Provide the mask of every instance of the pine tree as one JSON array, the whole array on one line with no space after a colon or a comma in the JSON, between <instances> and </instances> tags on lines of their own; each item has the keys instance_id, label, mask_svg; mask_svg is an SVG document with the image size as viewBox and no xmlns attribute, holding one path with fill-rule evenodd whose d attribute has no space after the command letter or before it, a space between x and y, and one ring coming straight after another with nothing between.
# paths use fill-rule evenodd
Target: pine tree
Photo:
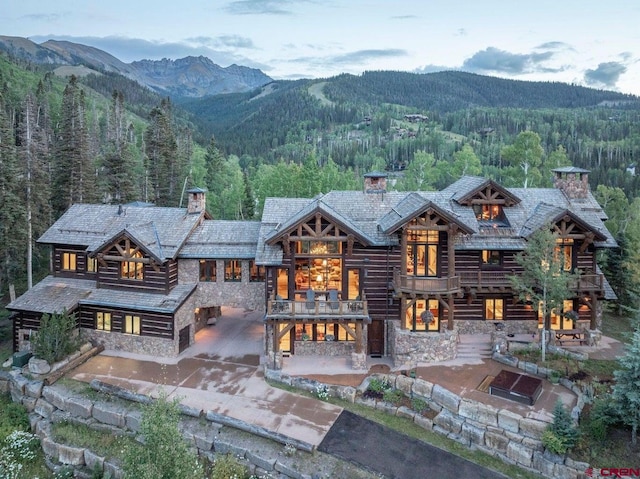
<instances>
[{"instance_id":1,"label":"pine tree","mask_svg":"<svg viewBox=\"0 0 640 479\"><path fill-rule=\"evenodd\" d=\"M160 106L153 109L150 114L150 122L145 132L147 184L148 188L145 195L145 200L151 200L158 206L178 206L179 200L176 191L180 191L177 186L179 182L177 170L177 144L172 124L171 111L171 105L169 100L163 100Z\"/></svg>"},{"instance_id":2,"label":"pine tree","mask_svg":"<svg viewBox=\"0 0 640 479\"><path fill-rule=\"evenodd\" d=\"M78 86L76 76L71 76L68 84L65 88L63 95L60 128L56 137L56 148L52 187L54 212L59 215L75 203L92 202L95 198L95 171L91 160L89 136L86 121L85 92Z\"/></svg>"},{"instance_id":3,"label":"pine tree","mask_svg":"<svg viewBox=\"0 0 640 479\"><path fill-rule=\"evenodd\" d=\"M253 219L255 214L255 200L253 197L252 189L246 171L243 173L244 193L244 197L242 202L241 219Z\"/></svg>"},{"instance_id":4,"label":"pine tree","mask_svg":"<svg viewBox=\"0 0 640 479\"><path fill-rule=\"evenodd\" d=\"M110 105L107 119L106 144L101 173L100 185L104 202L124 203L135 200L137 196L135 187L136 177L132 154L127 139L127 128L123 92L114 91L112 95L112 101Z\"/></svg>"},{"instance_id":5,"label":"pine tree","mask_svg":"<svg viewBox=\"0 0 640 479\"><path fill-rule=\"evenodd\" d=\"M7 114L3 97L0 95L0 291L4 291L6 284L13 282L20 273L24 270L27 235L26 228L26 212L22 196L22 192L24 188L24 179L19 167L15 143L15 134L12 127L12 122Z\"/></svg>"},{"instance_id":6,"label":"pine tree","mask_svg":"<svg viewBox=\"0 0 640 479\"><path fill-rule=\"evenodd\" d=\"M620 412L623 422L631 427L631 440L633 445L637 446L637 440L638 428L640 424L640 327L636 327L632 337L631 343L627 345L625 354L617 360L621 369L614 371L615 383L612 396Z\"/></svg>"}]
</instances>

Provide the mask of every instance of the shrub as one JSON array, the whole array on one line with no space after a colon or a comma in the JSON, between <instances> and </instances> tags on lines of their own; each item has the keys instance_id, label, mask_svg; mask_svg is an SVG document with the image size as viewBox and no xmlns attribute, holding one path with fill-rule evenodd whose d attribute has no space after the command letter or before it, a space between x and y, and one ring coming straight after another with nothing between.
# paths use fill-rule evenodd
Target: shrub
<instances>
[{"instance_id":1,"label":"shrub","mask_svg":"<svg viewBox=\"0 0 640 479\"><path fill-rule=\"evenodd\" d=\"M60 314L56 313L51 315L45 314L41 317L40 327L35 336L31 341L33 352L36 357L43 359L51 364L62 359L77 350L79 346L79 339L76 333L76 322L75 315L64 312Z\"/></svg>"},{"instance_id":2,"label":"shrub","mask_svg":"<svg viewBox=\"0 0 640 479\"><path fill-rule=\"evenodd\" d=\"M16 430L23 431L29 431L30 425L28 415L24 406L18 403L13 403L8 395L4 395L0 401L0 406L2 409L2 413L0 416L0 439L6 437L14 431Z\"/></svg>"},{"instance_id":3,"label":"shrub","mask_svg":"<svg viewBox=\"0 0 640 479\"><path fill-rule=\"evenodd\" d=\"M575 425L568 412L559 399L555 405L553 413L554 415L554 421L544 432L542 438L543 445L551 452L558 454L563 454L576 445L578 438L578 430Z\"/></svg>"},{"instance_id":4,"label":"shrub","mask_svg":"<svg viewBox=\"0 0 640 479\"><path fill-rule=\"evenodd\" d=\"M383 393L391 388L391 386L387 378L380 379L378 378L372 378L369 383L367 389L373 392L378 393Z\"/></svg>"},{"instance_id":5,"label":"shrub","mask_svg":"<svg viewBox=\"0 0 640 479\"><path fill-rule=\"evenodd\" d=\"M387 402L396 406L399 405L404 397L404 393L397 389L389 389L383 392L383 401Z\"/></svg>"},{"instance_id":6,"label":"shrub","mask_svg":"<svg viewBox=\"0 0 640 479\"><path fill-rule=\"evenodd\" d=\"M247 468L243 465L233 456L228 454L226 455L217 457L215 461L210 475L210 479L242 479L247 477Z\"/></svg>"},{"instance_id":7,"label":"shrub","mask_svg":"<svg viewBox=\"0 0 640 479\"><path fill-rule=\"evenodd\" d=\"M590 437L597 441L602 441L606 439L609 427L620 422L620 414L609 394L595 400L590 410L585 429Z\"/></svg>"},{"instance_id":8,"label":"shrub","mask_svg":"<svg viewBox=\"0 0 640 479\"><path fill-rule=\"evenodd\" d=\"M324 401L328 400L329 396L329 390L327 386L323 384L321 384L316 387L315 394L316 392L316 397L321 400Z\"/></svg>"},{"instance_id":9,"label":"shrub","mask_svg":"<svg viewBox=\"0 0 640 479\"><path fill-rule=\"evenodd\" d=\"M140 430L144 440L144 446L140 448L129 448L125 453L123 469L127 478L144 479L194 479L204 477L203 468L196 455L190 450L179 429L179 415L178 400L169 401L163 391L159 398L150 404L143 407Z\"/></svg>"},{"instance_id":10,"label":"shrub","mask_svg":"<svg viewBox=\"0 0 640 479\"><path fill-rule=\"evenodd\" d=\"M411 401L411 408L418 413L422 413L428 410L429 408L427 402L419 398L412 398Z\"/></svg>"}]
</instances>

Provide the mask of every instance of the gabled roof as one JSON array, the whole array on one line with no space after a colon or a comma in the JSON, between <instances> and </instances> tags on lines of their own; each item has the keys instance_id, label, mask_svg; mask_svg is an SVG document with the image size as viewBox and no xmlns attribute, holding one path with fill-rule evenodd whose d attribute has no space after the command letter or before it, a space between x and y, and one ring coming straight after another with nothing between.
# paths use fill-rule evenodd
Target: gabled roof
<instances>
[{"instance_id":1,"label":"gabled roof","mask_svg":"<svg viewBox=\"0 0 640 479\"><path fill-rule=\"evenodd\" d=\"M331 205L324 201L324 195L313 200L291 216L288 220L265 236L265 242L273 244L283 237L287 232L301 223L305 222L312 218L319 213L326 219L336 224L344 230L354 234L359 241L365 245L371 245L375 243L375 239L368 237L367 233L360 230L356 224L336 210Z\"/></svg>"},{"instance_id":2,"label":"gabled roof","mask_svg":"<svg viewBox=\"0 0 640 479\"><path fill-rule=\"evenodd\" d=\"M129 234L147 244L146 248L163 261L174 258L194 228L198 225L204 214L187 214L186 208L104 205L74 204L38 239L38 242L48 244L71 245L83 247L90 253L102 248L108 240L114 238L120 233L127 230Z\"/></svg>"},{"instance_id":3,"label":"gabled roof","mask_svg":"<svg viewBox=\"0 0 640 479\"><path fill-rule=\"evenodd\" d=\"M390 211L380 219L378 223L382 231L387 234L391 234L412 219L431 209L448 222L458 225L462 231L469 234L473 232L473 229L463 223L449 211L440 207L433 201L414 192L409 194L396 205L390 209Z\"/></svg>"},{"instance_id":4,"label":"gabled roof","mask_svg":"<svg viewBox=\"0 0 640 479\"><path fill-rule=\"evenodd\" d=\"M215 259L252 259L256 257L256 252L260 222L256 221L240 221L212 220L203 222L194 232L185 243L178 256L180 258Z\"/></svg>"},{"instance_id":5,"label":"gabled roof","mask_svg":"<svg viewBox=\"0 0 640 479\"><path fill-rule=\"evenodd\" d=\"M98 252L103 251L122 239L127 238L153 259L156 263L161 264L164 262L164 257L156 228L153 222L141 225L129 226L106 239L102 244L98 246L89 255L93 256Z\"/></svg>"},{"instance_id":6,"label":"gabled roof","mask_svg":"<svg viewBox=\"0 0 640 479\"><path fill-rule=\"evenodd\" d=\"M472 204L472 200L477 198L485 188L489 187L498 192L505 199L505 203L509 206L518 204L521 200L509 190L494 181L490 179L480 177L464 176L442 191L445 193L450 193L453 200L462 205L468 206Z\"/></svg>"},{"instance_id":7,"label":"gabled roof","mask_svg":"<svg viewBox=\"0 0 640 479\"><path fill-rule=\"evenodd\" d=\"M561 220L564 216L569 216L583 231L594 232L596 241L606 241L607 236L602 233L591 226L570 210L547 204L548 203L539 203L529 217L520 230L520 235L525 238L529 238L534 232L549 224L554 224Z\"/></svg>"}]
</instances>

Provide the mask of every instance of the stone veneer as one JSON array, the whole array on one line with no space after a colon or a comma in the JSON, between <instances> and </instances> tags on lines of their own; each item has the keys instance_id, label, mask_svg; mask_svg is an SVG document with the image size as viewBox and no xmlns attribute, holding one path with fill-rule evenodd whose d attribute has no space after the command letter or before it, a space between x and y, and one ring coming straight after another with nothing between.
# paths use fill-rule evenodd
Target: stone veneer
<instances>
[{"instance_id":1,"label":"stone veneer","mask_svg":"<svg viewBox=\"0 0 640 479\"><path fill-rule=\"evenodd\" d=\"M135 352L136 353L149 355L157 357L176 357L179 353L179 330L186 326L194 323L194 309L195 300L192 294L176 312L174 318L174 340L140 335L127 334L115 332L109 332L98 330L84 329L80 329L82 338L95 344L101 344L108 350ZM190 333L190 344L194 344L195 327L192 327Z\"/></svg>"},{"instance_id":2,"label":"stone veneer","mask_svg":"<svg viewBox=\"0 0 640 479\"><path fill-rule=\"evenodd\" d=\"M441 332L414 332L400 328L400 321L390 320L388 330L389 337L388 342L391 356L396 367L406 365L410 368L415 366L419 362L436 362L455 358L457 353L458 330L451 331L445 330Z\"/></svg>"},{"instance_id":3,"label":"stone veneer","mask_svg":"<svg viewBox=\"0 0 640 479\"><path fill-rule=\"evenodd\" d=\"M216 267L217 282L199 282L199 259L180 259L178 265L178 273L179 283L198 283L197 289L194 293L195 299L195 307L202 308L221 306L236 307L262 311L266 310L265 295L265 282L250 282L249 260L241 262L242 282L224 282L224 260L217 260Z\"/></svg>"},{"instance_id":4,"label":"stone veneer","mask_svg":"<svg viewBox=\"0 0 640 479\"><path fill-rule=\"evenodd\" d=\"M508 320L498 321L476 320L454 320L454 328L461 334L483 334L490 333L496 330L495 322L496 323L500 324L505 334L530 334L537 333L538 329L538 325L536 321L528 320Z\"/></svg>"},{"instance_id":5,"label":"stone veneer","mask_svg":"<svg viewBox=\"0 0 640 479\"><path fill-rule=\"evenodd\" d=\"M355 343L351 341L295 341L295 356L312 356L317 355L334 357L337 356L350 356L355 350Z\"/></svg>"}]
</instances>

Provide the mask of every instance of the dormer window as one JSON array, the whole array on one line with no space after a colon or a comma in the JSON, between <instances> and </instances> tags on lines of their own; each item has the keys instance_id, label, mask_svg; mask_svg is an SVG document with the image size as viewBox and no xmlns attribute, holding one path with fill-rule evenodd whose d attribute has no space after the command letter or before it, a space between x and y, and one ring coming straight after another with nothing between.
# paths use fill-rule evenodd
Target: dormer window
<instances>
[{"instance_id":1,"label":"dormer window","mask_svg":"<svg viewBox=\"0 0 640 479\"><path fill-rule=\"evenodd\" d=\"M492 204L478 204L473 207L475 215L477 220L481 221L498 222L504 222L504 216L503 212L502 205Z\"/></svg>"},{"instance_id":2,"label":"dormer window","mask_svg":"<svg viewBox=\"0 0 640 479\"><path fill-rule=\"evenodd\" d=\"M130 249L129 260L126 260L121 263L121 278L126 279L143 280L144 274L144 263L138 260L143 258L142 252Z\"/></svg>"}]
</instances>

